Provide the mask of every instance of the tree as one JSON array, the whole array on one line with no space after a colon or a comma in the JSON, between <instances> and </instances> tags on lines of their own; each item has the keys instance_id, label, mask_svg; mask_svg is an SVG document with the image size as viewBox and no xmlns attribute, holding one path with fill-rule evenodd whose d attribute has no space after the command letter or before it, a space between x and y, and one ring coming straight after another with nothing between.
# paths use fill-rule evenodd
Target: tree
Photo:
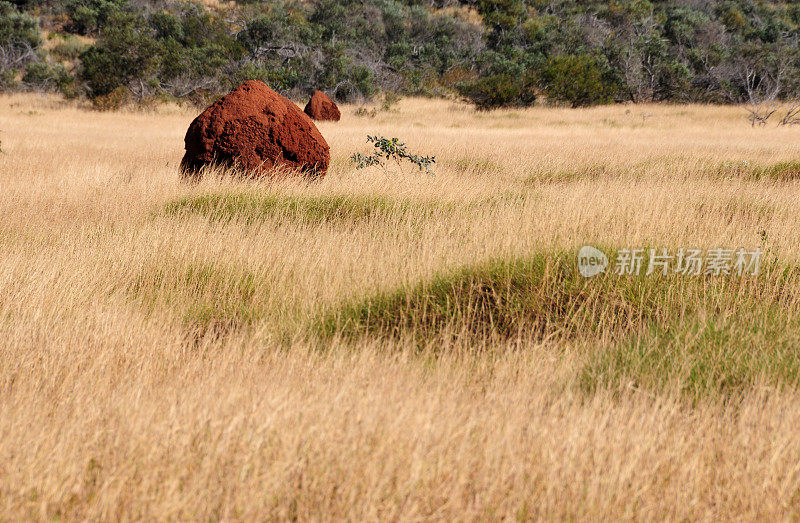
<instances>
[{"instance_id":1,"label":"tree","mask_svg":"<svg viewBox=\"0 0 800 523\"><path fill-rule=\"evenodd\" d=\"M20 13L16 7L8 2L0 2L0 89L6 90L16 86L16 76L30 64L39 61L40 57L37 52L41 43L39 24L37 20L24 13Z\"/></svg>"}]
</instances>

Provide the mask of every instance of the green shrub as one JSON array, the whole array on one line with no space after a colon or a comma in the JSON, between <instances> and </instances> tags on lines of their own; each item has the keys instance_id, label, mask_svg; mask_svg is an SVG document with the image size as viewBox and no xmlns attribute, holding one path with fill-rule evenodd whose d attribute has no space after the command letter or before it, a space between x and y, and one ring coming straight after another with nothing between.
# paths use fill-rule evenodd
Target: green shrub
<instances>
[{"instance_id":1,"label":"green shrub","mask_svg":"<svg viewBox=\"0 0 800 523\"><path fill-rule=\"evenodd\" d=\"M395 138L390 139L383 137L371 136L367 136L367 142L372 143L375 149L371 154L367 155L356 153L351 156L351 161L356 164L356 168L361 169L373 166L380 166L385 172L389 172L387 162L391 161L402 168L402 162L406 161L417 167L420 171L424 171L428 174L433 174L431 167L435 162L435 156L414 155L408 151L404 143Z\"/></svg>"},{"instance_id":2,"label":"green shrub","mask_svg":"<svg viewBox=\"0 0 800 523\"><path fill-rule=\"evenodd\" d=\"M64 10L70 19L69 28L71 32L87 35L95 35L110 22L112 21L116 13L128 7L128 0L68 0L64 5Z\"/></svg>"},{"instance_id":3,"label":"green shrub","mask_svg":"<svg viewBox=\"0 0 800 523\"><path fill-rule=\"evenodd\" d=\"M15 6L8 2L4 1L0 1L0 45L27 46L36 50L41 43L41 38L38 20L25 13L21 13Z\"/></svg>"},{"instance_id":4,"label":"green shrub","mask_svg":"<svg viewBox=\"0 0 800 523\"><path fill-rule=\"evenodd\" d=\"M51 64L45 61L39 61L28 65L22 78L22 82L30 89L34 89L42 91L56 91L61 92L66 98L74 98L77 94L74 78L68 72L64 66L60 64Z\"/></svg>"},{"instance_id":5,"label":"green shrub","mask_svg":"<svg viewBox=\"0 0 800 523\"><path fill-rule=\"evenodd\" d=\"M518 106L527 106L533 104L536 98L533 81L528 78L519 78L506 74L499 74L456 85L458 92L466 99L472 103L480 110L486 110L503 107Z\"/></svg>"},{"instance_id":6,"label":"green shrub","mask_svg":"<svg viewBox=\"0 0 800 523\"><path fill-rule=\"evenodd\" d=\"M0 90L8 90L18 87L17 80L18 75L22 72L31 64L40 60L40 55L38 49L41 43L39 24L38 20L24 13L20 13L15 6L8 2L0 1L0 47L3 51L4 59L0 66Z\"/></svg>"},{"instance_id":7,"label":"green shrub","mask_svg":"<svg viewBox=\"0 0 800 523\"><path fill-rule=\"evenodd\" d=\"M549 99L563 103L569 104L573 107L581 107L611 102L617 91L617 86L610 81L595 59L586 55L568 55L554 58L549 61L547 65L540 73L540 80L542 87Z\"/></svg>"},{"instance_id":8,"label":"green shrub","mask_svg":"<svg viewBox=\"0 0 800 523\"><path fill-rule=\"evenodd\" d=\"M300 79L300 72L284 67L278 67L273 69L261 67L253 63L246 63L235 73L236 83L239 84L249 80L260 80L275 90L281 92L285 92L294 88L298 83Z\"/></svg>"},{"instance_id":9,"label":"green shrub","mask_svg":"<svg viewBox=\"0 0 800 523\"><path fill-rule=\"evenodd\" d=\"M121 86L116 88L112 91L106 94L96 96L92 98L92 105L96 110L105 111L117 110L131 103L131 95L127 88Z\"/></svg>"},{"instance_id":10,"label":"green shrub","mask_svg":"<svg viewBox=\"0 0 800 523\"><path fill-rule=\"evenodd\" d=\"M130 83L150 82L152 75L158 64L158 49L152 33L139 16L119 12L112 15L110 23L105 27L98 43L85 51L80 56L82 66L81 77L87 84L91 98L108 95L120 87L128 87Z\"/></svg>"},{"instance_id":11,"label":"green shrub","mask_svg":"<svg viewBox=\"0 0 800 523\"><path fill-rule=\"evenodd\" d=\"M401 97L396 92L392 91L384 91L383 96L381 103L381 109L384 111L391 111L396 104L400 101Z\"/></svg>"},{"instance_id":12,"label":"green shrub","mask_svg":"<svg viewBox=\"0 0 800 523\"><path fill-rule=\"evenodd\" d=\"M228 74L231 61L240 57L242 49L230 34L224 20L197 6L179 4L182 8L173 13L157 12L149 14L118 11L112 12L96 44L81 54L81 78L87 85L90 98L105 96L122 87L127 88L132 97L140 103L157 98L190 99L202 102L232 87L233 78Z\"/></svg>"}]
</instances>

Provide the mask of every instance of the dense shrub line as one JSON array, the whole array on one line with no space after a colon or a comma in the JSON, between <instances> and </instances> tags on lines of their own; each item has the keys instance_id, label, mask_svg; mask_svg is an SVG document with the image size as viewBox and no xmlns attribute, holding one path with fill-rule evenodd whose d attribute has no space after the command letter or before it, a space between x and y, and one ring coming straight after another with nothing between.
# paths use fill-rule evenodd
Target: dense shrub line
<instances>
[{"instance_id":1,"label":"dense shrub line","mask_svg":"<svg viewBox=\"0 0 800 523\"><path fill-rule=\"evenodd\" d=\"M362 100L383 92L439 96L457 93L483 108L530 105L538 99L579 107L616 101L724 102L757 102L794 97L800 82L800 6L793 3L766 1L617 0L609 2L566 0L249 0L214 8L182 0L19 0L0 3L0 87L4 90L58 90L68 96L86 96L103 108L130 102L147 103L168 99L204 103L247 79L260 79L282 93L298 98L319 87L341 101Z\"/></svg>"}]
</instances>

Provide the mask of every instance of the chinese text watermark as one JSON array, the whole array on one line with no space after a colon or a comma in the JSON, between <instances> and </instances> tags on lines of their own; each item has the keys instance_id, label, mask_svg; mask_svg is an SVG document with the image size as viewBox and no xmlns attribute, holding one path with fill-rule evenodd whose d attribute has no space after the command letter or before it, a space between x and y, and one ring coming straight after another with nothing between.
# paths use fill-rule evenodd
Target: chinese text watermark
<instances>
[{"instance_id":1,"label":"chinese text watermark","mask_svg":"<svg viewBox=\"0 0 800 523\"><path fill-rule=\"evenodd\" d=\"M757 275L762 254L761 249L750 250L743 248L734 249L716 248L706 250L687 248L681 248L676 251L670 251L666 248L634 249L618 249L613 265L601 250L591 246L583 246L578 253L578 268L581 275L588 278L610 269L612 273L621 276L629 275L652 274L660 275L677 274L693 276L708 275L713 276L732 275Z\"/></svg>"}]
</instances>

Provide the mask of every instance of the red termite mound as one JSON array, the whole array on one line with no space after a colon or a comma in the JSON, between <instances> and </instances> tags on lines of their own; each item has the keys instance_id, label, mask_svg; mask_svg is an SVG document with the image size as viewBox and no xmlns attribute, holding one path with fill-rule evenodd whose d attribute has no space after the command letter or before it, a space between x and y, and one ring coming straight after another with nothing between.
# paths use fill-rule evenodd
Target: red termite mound
<instances>
[{"instance_id":1,"label":"red termite mound","mask_svg":"<svg viewBox=\"0 0 800 523\"><path fill-rule=\"evenodd\" d=\"M320 90L316 90L303 111L314 120L320 120L339 121L341 117L341 113L337 106L330 97Z\"/></svg>"},{"instance_id":2,"label":"red termite mound","mask_svg":"<svg viewBox=\"0 0 800 523\"><path fill-rule=\"evenodd\" d=\"M269 175L274 168L282 168L320 177L325 175L330 161L329 146L310 118L293 103L272 90L261 81L248 81L211 105L192 122L185 136L185 154L181 163L181 170L184 176L197 177L203 166L216 165L235 167L255 177Z\"/></svg>"}]
</instances>

